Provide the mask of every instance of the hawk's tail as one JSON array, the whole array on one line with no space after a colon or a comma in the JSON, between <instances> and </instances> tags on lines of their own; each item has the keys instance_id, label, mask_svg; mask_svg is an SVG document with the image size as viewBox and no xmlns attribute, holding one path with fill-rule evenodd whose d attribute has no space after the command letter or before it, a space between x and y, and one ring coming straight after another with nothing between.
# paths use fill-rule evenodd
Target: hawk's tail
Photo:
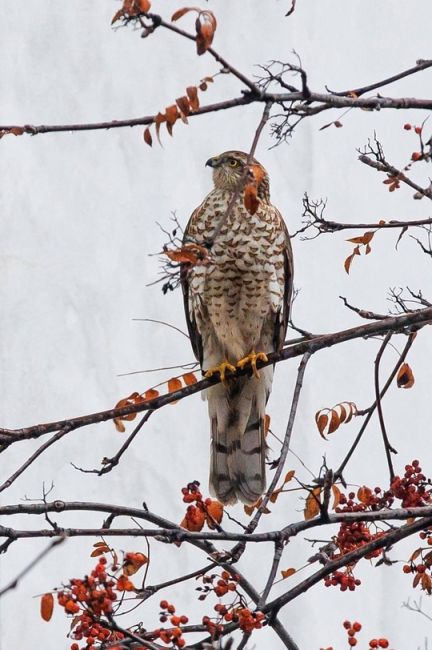
<instances>
[{"instance_id":1,"label":"hawk's tail","mask_svg":"<svg viewBox=\"0 0 432 650\"><path fill-rule=\"evenodd\" d=\"M266 489L265 467L266 451L264 418L266 404L270 391L273 373L272 366L260 370L260 378L248 377L230 378L228 385L219 384L208 390L209 411L211 423L211 447L210 490L223 504L232 504L239 500L247 504L255 503Z\"/></svg>"}]
</instances>

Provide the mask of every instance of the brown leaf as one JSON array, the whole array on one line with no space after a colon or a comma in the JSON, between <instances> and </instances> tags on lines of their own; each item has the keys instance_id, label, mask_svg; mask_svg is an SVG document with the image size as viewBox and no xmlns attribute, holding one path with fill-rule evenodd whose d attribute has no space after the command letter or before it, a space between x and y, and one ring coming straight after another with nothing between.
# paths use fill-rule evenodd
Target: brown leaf
<instances>
[{"instance_id":1,"label":"brown leaf","mask_svg":"<svg viewBox=\"0 0 432 650\"><path fill-rule=\"evenodd\" d=\"M189 100L187 96L183 96L176 99L176 102L180 112L181 119L186 123L188 123L187 117L190 113L190 109Z\"/></svg>"},{"instance_id":2,"label":"brown leaf","mask_svg":"<svg viewBox=\"0 0 432 650\"><path fill-rule=\"evenodd\" d=\"M257 192L257 188L255 184L247 184L244 190L244 205L247 210L251 215L255 214L260 204L260 200L258 199Z\"/></svg>"},{"instance_id":3,"label":"brown leaf","mask_svg":"<svg viewBox=\"0 0 432 650\"><path fill-rule=\"evenodd\" d=\"M163 252L169 259L177 263L195 265L200 263L202 264L206 264L208 260L208 249L198 244L188 243L177 249L171 250L165 248Z\"/></svg>"},{"instance_id":4,"label":"brown leaf","mask_svg":"<svg viewBox=\"0 0 432 650\"><path fill-rule=\"evenodd\" d=\"M159 112L154 119L154 122L156 126L156 133L159 144L162 146L162 144L160 138L160 127L162 123L166 121L166 119L165 115Z\"/></svg>"},{"instance_id":5,"label":"brown leaf","mask_svg":"<svg viewBox=\"0 0 432 650\"><path fill-rule=\"evenodd\" d=\"M196 43L198 56L204 54L211 45L217 25L216 19L213 13L210 10L200 11L195 24L197 36L196 37Z\"/></svg>"},{"instance_id":6,"label":"brown leaf","mask_svg":"<svg viewBox=\"0 0 432 650\"><path fill-rule=\"evenodd\" d=\"M111 21L111 25L112 25L122 17L124 16L124 12L123 8L122 8L115 13Z\"/></svg>"},{"instance_id":7,"label":"brown leaf","mask_svg":"<svg viewBox=\"0 0 432 650\"><path fill-rule=\"evenodd\" d=\"M328 415L322 411L318 411L315 416L316 423L320 434L324 439L326 439L323 433L327 425L328 421Z\"/></svg>"},{"instance_id":8,"label":"brown leaf","mask_svg":"<svg viewBox=\"0 0 432 650\"><path fill-rule=\"evenodd\" d=\"M143 397L144 397L144 401L152 400L152 399L156 398L161 394L155 389L151 388L147 390L146 390Z\"/></svg>"},{"instance_id":9,"label":"brown leaf","mask_svg":"<svg viewBox=\"0 0 432 650\"><path fill-rule=\"evenodd\" d=\"M51 618L53 613L54 603L54 599L52 593L46 593L41 597L40 610L41 616L44 621L49 622Z\"/></svg>"},{"instance_id":10,"label":"brown leaf","mask_svg":"<svg viewBox=\"0 0 432 650\"><path fill-rule=\"evenodd\" d=\"M126 429L124 425L120 419L118 418L114 418L114 424L118 432L123 433L127 430Z\"/></svg>"},{"instance_id":11,"label":"brown leaf","mask_svg":"<svg viewBox=\"0 0 432 650\"><path fill-rule=\"evenodd\" d=\"M190 372L192 373L186 373L183 375L182 376L183 382L184 380L185 385L192 385L196 383L197 383L197 379L194 373Z\"/></svg>"},{"instance_id":12,"label":"brown leaf","mask_svg":"<svg viewBox=\"0 0 432 650\"><path fill-rule=\"evenodd\" d=\"M123 574L129 577L129 576L133 575L143 566L148 563L148 557L143 554L144 553L127 553L124 560L123 565Z\"/></svg>"},{"instance_id":13,"label":"brown leaf","mask_svg":"<svg viewBox=\"0 0 432 650\"><path fill-rule=\"evenodd\" d=\"M271 423L271 419L270 415L266 414L264 416L264 434L266 437L268 433L270 428Z\"/></svg>"},{"instance_id":14,"label":"brown leaf","mask_svg":"<svg viewBox=\"0 0 432 650\"><path fill-rule=\"evenodd\" d=\"M338 485L333 484L331 487L333 494L334 498L333 502L332 507L333 510L339 506L340 500L341 492L337 486Z\"/></svg>"},{"instance_id":15,"label":"brown leaf","mask_svg":"<svg viewBox=\"0 0 432 650\"><path fill-rule=\"evenodd\" d=\"M174 13L171 17L171 21L177 21L187 13L191 11L199 11L199 9L192 7L184 7L174 12Z\"/></svg>"},{"instance_id":16,"label":"brown leaf","mask_svg":"<svg viewBox=\"0 0 432 650\"><path fill-rule=\"evenodd\" d=\"M332 409L330 412L330 422L328 430L329 435L335 431L336 431L340 424L340 421L339 416L336 410Z\"/></svg>"},{"instance_id":17,"label":"brown leaf","mask_svg":"<svg viewBox=\"0 0 432 650\"><path fill-rule=\"evenodd\" d=\"M143 136L145 143L151 147L152 145L152 136L149 127L147 127L144 131Z\"/></svg>"},{"instance_id":18,"label":"brown leaf","mask_svg":"<svg viewBox=\"0 0 432 650\"><path fill-rule=\"evenodd\" d=\"M306 500L304 511L304 519L309 520L313 518L320 513L320 501L321 487L317 487L312 490L309 494Z\"/></svg>"},{"instance_id":19,"label":"brown leaf","mask_svg":"<svg viewBox=\"0 0 432 650\"><path fill-rule=\"evenodd\" d=\"M272 493L269 498L269 499L271 503L275 503L276 502L278 497L281 492L281 488L279 488L272 492Z\"/></svg>"},{"instance_id":20,"label":"brown leaf","mask_svg":"<svg viewBox=\"0 0 432 650\"><path fill-rule=\"evenodd\" d=\"M419 584L422 574L418 573L415 574L413 581L413 588L414 588Z\"/></svg>"},{"instance_id":21,"label":"brown leaf","mask_svg":"<svg viewBox=\"0 0 432 650\"><path fill-rule=\"evenodd\" d=\"M179 113L176 104L172 104L174 105L168 106L165 110L165 116L167 124L172 125L176 124L175 123L179 117Z\"/></svg>"},{"instance_id":22,"label":"brown leaf","mask_svg":"<svg viewBox=\"0 0 432 650\"><path fill-rule=\"evenodd\" d=\"M432 590L432 582L431 577L428 573L424 573L422 576L421 582L421 586L423 590L427 591L428 594L431 594Z\"/></svg>"},{"instance_id":23,"label":"brown leaf","mask_svg":"<svg viewBox=\"0 0 432 650\"><path fill-rule=\"evenodd\" d=\"M291 576L296 573L296 569L291 567L286 570L282 570L281 573L283 579L289 578Z\"/></svg>"},{"instance_id":24,"label":"brown leaf","mask_svg":"<svg viewBox=\"0 0 432 650\"><path fill-rule=\"evenodd\" d=\"M187 98L188 96L191 111L196 111L199 109L199 105L198 90L196 86L190 86L186 88Z\"/></svg>"},{"instance_id":25,"label":"brown leaf","mask_svg":"<svg viewBox=\"0 0 432 650\"><path fill-rule=\"evenodd\" d=\"M216 528L215 523L220 524L222 520L224 511L223 510L223 504L215 499L206 499L205 503L206 509L206 521L208 528L212 529Z\"/></svg>"},{"instance_id":26,"label":"brown leaf","mask_svg":"<svg viewBox=\"0 0 432 650\"><path fill-rule=\"evenodd\" d=\"M414 562L420 555L423 549L419 548L412 553L409 559L409 561Z\"/></svg>"},{"instance_id":27,"label":"brown leaf","mask_svg":"<svg viewBox=\"0 0 432 650\"><path fill-rule=\"evenodd\" d=\"M284 479L283 485L284 483L284 485L289 482L290 482L295 475L295 470L290 470L286 475Z\"/></svg>"},{"instance_id":28,"label":"brown leaf","mask_svg":"<svg viewBox=\"0 0 432 650\"><path fill-rule=\"evenodd\" d=\"M335 120L337 121L334 121L334 126L337 128L342 128L343 126L343 125L339 120Z\"/></svg>"},{"instance_id":29,"label":"brown leaf","mask_svg":"<svg viewBox=\"0 0 432 650\"><path fill-rule=\"evenodd\" d=\"M360 254L358 245L356 246L353 251L351 255L347 257L344 263L344 267L347 274L349 274L351 264L355 256Z\"/></svg>"},{"instance_id":30,"label":"brown leaf","mask_svg":"<svg viewBox=\"0 0 432 650\"><path fill-rule=\"evenodd\" d=\"M403 388L407 389L412 387L415 382L414 376L411 368L408 363L403 363L400 368L397 375L397 385L399 388Z\"/></svg>"}]
</instances>

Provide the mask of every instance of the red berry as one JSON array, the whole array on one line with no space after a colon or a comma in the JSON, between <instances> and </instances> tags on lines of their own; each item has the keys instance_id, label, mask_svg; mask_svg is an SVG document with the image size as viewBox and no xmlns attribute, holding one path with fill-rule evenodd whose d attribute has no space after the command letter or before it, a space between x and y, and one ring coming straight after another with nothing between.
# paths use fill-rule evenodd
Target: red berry
<instances>
[{"instance_id":1,"label":"red berry","mask_svg":"<svg viewBox=\"0 0 432 650\"><path fill-rule=\"evenodd\" d=\"M346 619L343 623L343 627L348 630L351 626L351 622L347 620Z\"/></svg>"},{"instance_id":2,"label":"red berry","mask_svg":"<svg viewBox=\"0 0 432 650\"><path fill-rule=\"evenodd\" d=\"M417 152L413 152L411 156L411 160L416 161L418 161L421 157L421 153L416 151Z\"/></svg>"},{"instance_id":3,"label":"red berry","mask_svg":"<svg viewBox=\"0 0 432 650\"><path fill-rule=\"evenodd\" d=\"M422 133L422 127L417 127L419 126L415 127L415 133L419 135Z\"/></svg>"},{"instance_id":4,"label":"red berry","mask_svg":"<svg viewBox=\"0 0 432 650\"><path fill-rule=\"evenodd\" d=\"M388 648L389 644L388 640L383 638L378 640L378 644L380 648Z\"/></svg>"},{"instance_id":5,"label":"red berry","mask_svg":"<svg viewBox=\"0 0 432 650\"><path fill-rule=\"evenodd\" d=\"M406 130L410 130L412 129L412 125L408 123L406 123L403 128Z\"/></svg>"},{"instance_id":6,"label":"red berry","mask_svg":"<svg viewBox=\"0 0 432 650\"><path fill-rule=\"evenodd\" d=\"M357 643L357 639L354 637L350 637L348 640L348 644L351 646L355 646Z\"/></svg>"},{"instance_id":7,"label":"red berry","mask_svg":"<svg viewBox=\"0 0 432 650\"><path fill-rule=\"evenodd\" d=\"M353 625L353 630L354 628L355 632L359 632L360 631L362 627L360 623L358 622L354 622Z\"/></svg>"},{"instance_id":8,"label":"red berry","mask_svg":"<svg viewBox=\"0 0 432 650\"><path fill-rule=\"evenodd\" d=\"M169 605L168 601L166 600L161 600L159 605L161 609L167 609Z\"/></svg>"}]
</instances>

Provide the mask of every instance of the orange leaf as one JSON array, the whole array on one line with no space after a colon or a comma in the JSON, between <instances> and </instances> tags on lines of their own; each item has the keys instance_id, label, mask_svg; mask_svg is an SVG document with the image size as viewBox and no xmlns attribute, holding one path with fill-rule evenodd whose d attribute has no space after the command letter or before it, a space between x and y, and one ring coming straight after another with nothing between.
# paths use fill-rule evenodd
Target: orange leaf
<instances>
[{"instance_id":1,"label":"orange leaf","mask_svg":"<svg viewBox=\"0 0 432 650\"><path fill-rule=\"evenodd\" d=\"M205 503L206 509L206 522L209 528L214 530L215 526L215 521L218 525L222 521L223 515L223 504L217 500L213 499L206 499Z\"/></svg>"},{"instance_id":2,"label":"orange leaf","mask_svg":"<svg viewBox=\"0 0 432 650\"><path fill-rule=\"evenodd\" d=\"M175 123L179 117L179 113L176 104L172 104L174 105L168 106L165 110L165 116L167 124L172 125L176 124Z\"/></svg>"},{"instance_id":3,"label":"orange leaf","mask_svg":"<svg viewBox=\"0 0 432 650\"><path fill-rule=\"evenodd\" d=\"M172 378L167 382L168 386L168 392L174 392L181 389L182 387L182 381L178 378Z\"/></svg>"},{"instance_id":4,"label":"orange leaf","mask_svg":"<svg viewBox=\"0 0 432 650\"><path fill-rule=\"evenodd\" d=\"M145 391L144 396L144 400L147 401L158 397L160 393L155 389L152 388Z\"/></svg>"},{"instance_id":5,"label":"orange leaf","mask_svg":"<svg viewBox=\"0 0 432 650\"><path fill-rule=\"evenodd\" d=\"M144 13L149 11L151 7L151 3L150 0L135 0L136 7L137 5L138 7L140 12L144 12Z\"/></svg>"},{"instance_id":6,"label":"orange leaf","mask_svg":"<svg viewBox=\"0 0 432 650\"><path fill-rule=\"evenodd\" d=\"M200 56L205 53L212 43L217 24L215 16L211 11L206 10L204 11L200 11L195 25L197 34L196 39L197 52Z\"/></svg>"},{"instance_id":7,"label":"orange leaf","mask_svg":"<svg viewBox=\"0 0 432 650\"><path fill-rule=\"evenodd\" d=\"M194 373L190 372L192 373L187 373L183 375L182 376L183 382L184 380L185 385L192 385L196 383L197 383L197 379Z\"/></svg>"},{"instance_id":8,"label":"orange leaf","mask_svg":"<svg viewBox=\"0 0 432 650\"><path fill-rule=\"evenodd\" d=\"M129 576L133 575L143 566L148 563L148 558L142 553L127 553L123 565L123 573L125 576Z\"/></svg>"},{"instance_id":9,"label":"orange leaf","mask_svg":"<svg viewBox=\"0 0 432 650\"><path fill-rule=\"evenodd\" d=\"M292 480L292 479L295 475L295 470L290 470L286 475L284 479L284 480L283 484L285 485L287 483Z\"/></svg>"},{"instance_id":10,"label":"orange leaf","mask_svg":"<svg viewBox=\"0 0 432 650\"><path fill-rule=\"evenodd\" d=\"M259 206L260 202L257 195L257 187L253 184L247 184L244 190L244 205L250 214L255 214Z\"/></svg>"},{"instance_id":11,"label":"orange leaf","mask_svg":"<svg viewBox=\"0 0 432 650\"><path fill-rule=\"evenodd\" d=\"M268 433L270 428L271 423L271 419L269 415L267 414L265 414L264 419L264 433L266 437Z\"/></svg>"},{"instance_id":12,"label":"orange leaf","mask_svg":"<svg viewBox=\"0 0 432 650\"><path fill-rule=\"evenodd\" d=\"M270 495L269 499L271 503L275 503L278 498L278 497L281 492L281 488L280 488L276 490Z\"/></svg>"},{"instance_id":13,"label":"orange leaf","mask_svg":"<svg viewBox=\"0 0 432 650\"><path fill-rule=\"evenodd\" d=\"M397 385L399 388L403 388L407 389L412 387L415 382L414 376L411 368L408 363L403 363L400 368L397 375Z\"/></svg>"},{"instance_id":14,"label":"orange leaf","mask_svg":"<svg viewBox=\"0 0 432 650\"><path fill-rule=\"evenodd\" d=\"M183 96L178 98L175 100L180 111L180 115L183 122L188 123L187 117L190 113L190 109L189 100L187 96Z\"/></svg>"},{"instance_id":15,"label":"orange leaf","mask_svg":"<svg viewBox=\"0 0 432 650\"><path fill-rule=\"evenodd\" d=\"M154 119L154 122L156 126L156 133L159 144L162 146L162 144L160 138L160 127L162 123L166 121L166 119L165 115L159 112Z\"/></svg>"},{"instance_id":16,"label":"orange leaf","mask_svg":"<svg viewBox=\"0 0 432 650\"><path fill-rule=\"evenodd\" d=\"M191 86L186 88L187 97L189 98L190 109L193 111L197 111L199 108L198 90L196 86Z\"/></svg>"},{"instance_id":17,"label":"orange leaf","mask_svg":"<svg viewBox=\"0 0 432 650\"><path fill-rule=\"evenodd\" d=\"M304 511L304 517L306 521L313 518L320 513L320 501L321 487L317 487L312 490L307 497L305 506Z\"/></svg>"},{"instance_id":18,"label":"orange leaf","mask_svg":"<svg viewBox=\"0 0 432 650\"><path fill-rule=\"evenodd\" d=\"M332 490L334 498L332 509L334 509L339 506L341 493L338 487L334 484L332 486Z\"/></svg>"},{"instance_id":19,"label":"orange leaf","mask_svg":"<svg viewBox=\"0 0 432 650\"><path fill-rule=\"evenodd\" d=\"M282 577L284 579L288 578L294 574L296 573L296 569L291 567L290 569L284 570L281 571Z\"/></svg>"},{"instance_id":20,"label":"orange leaf","mask_svg":"<svg viewBox=\"0 0 432 650\"><path fill-rule=\"evenodd\" d=\"M54 599L52 593L45 593L41 598L40 611L42 619L49 623L53 613L54 603Z\"/></svg>"},{"instance_id":21,"label":"orange leaf","mask_svg":"<svg viewBox=\"0 0 432 650\"><path fill-rule=\"evenodd\" d=\"M114 424L118 432L123 433L127 430L126 429L124 425L120 419L119 418L115 418L114 420Z\"/></svg>"},{"instance_id":22,"label":"orange leaf","mask_svg":"<svg viewBox=\"0 0 432 650\"><path fill-rule=\"evenodd\" d=\"M171 250L164 248L164 253L168 258L177 263L194 265L201 263L205 264L208 260L209 254L206 248L197 244L189 243L191 244L186 244L175 250Z\"/></svg>"},{"instance_id":23,"label":"orange leaf","mask_svg":"<svg viewBox=\"0 0 432 650\"><path fill-rule=\"evenodd\" d=\"M192 7L184 7L174 12L174 13L171 17L171 21L177 21L187 13L191 11L200 11L196 8Z\"/></svg>"},{"instance_id":24,"label":"orange leaf","mask_svg":"<svg viewBox=\"0 0 432 650\"><path fill-rule=\"evenodd\" d=\"M356 244L361 244L365 245L369 243L372 239L375 233L375 231L369 231L365 233L364 234L364 235L348 239L346 241Z\"/></svg>"},{"instance_id":25,"label":"orange leaf","mask_svg":"<svg viewBox=\"0 0 432 650\"><path fill-rule=\"evenodd\" d=\"M147 127L144 131L143 137L146 144L150 146L152 146L152 138L151 133L149 127Z\"/></svg>"},{"instance_id":26,"label":"orange leaf","mask_svg":"<svg viewBox=\"0 0 432 650\"><path fill-rule=\"evenodd\" d=\"M122 17L123 17L124 13L123 7L115 13L111 21L111 25L112 25Z\"/></svg>"}]
</instances>

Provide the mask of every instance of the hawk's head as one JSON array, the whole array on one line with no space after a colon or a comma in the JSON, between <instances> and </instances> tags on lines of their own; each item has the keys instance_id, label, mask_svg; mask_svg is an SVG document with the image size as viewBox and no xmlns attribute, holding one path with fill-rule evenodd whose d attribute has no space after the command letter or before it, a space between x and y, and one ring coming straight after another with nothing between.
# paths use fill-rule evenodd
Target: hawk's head
<instances>
[{"instance_id":1,"label":"hawk's head","mask_svg":"<svg viewBox=\"0 0 432 650\"><path fill-rule=\"evenodd\" d=\"M234 191L243 177L245 185L251 180L245 174L248 154L240 151L228 151L211 158L205 164L213 168L213 178L215 187L219 189ZM267 173L263 166L256 160L252 159L249 164L258 167L262 170L262 185L268 184L268 178Z\"/></svg>"}]
</instances>

